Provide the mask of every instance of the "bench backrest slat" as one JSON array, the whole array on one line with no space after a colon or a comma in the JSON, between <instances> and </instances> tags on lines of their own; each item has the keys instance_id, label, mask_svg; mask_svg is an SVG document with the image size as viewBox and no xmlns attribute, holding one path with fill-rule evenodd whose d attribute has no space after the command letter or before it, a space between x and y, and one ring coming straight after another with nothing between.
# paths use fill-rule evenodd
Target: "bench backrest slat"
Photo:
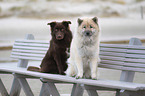
<instances>
[{"instance_id":1,"label":"bench backrest slat","mask_svg":"<svg viewBox=\"0 0 145 96\"><path fill-rule=\"evenodd\" d=\"M100 44L100 54L101 62L99 63L99 67L115 69L122 70L136 71L141 72L145 72L145 47L143 46L124 45L118 44ZM42 60L45 55L47 50L48 50L49 46L49 42L48 41L44 41L40 40L41 41L35 40L16 40L13 46L12 53L11 57L19 59L34 60Z\"/></svg>"},{"instance_id":2,"label":"bench backrest slat","mask_svg":"<svg viewBox=\"0 0 145 96\"><path fill-rule=\"evenodd\" d=\"M11 57L17 59L15 58L20 59L24 60L22 59L26 60L24 59L28 60L31 60L40 61L44 58L37 57L33 57L21 56L20 56L15 55Z\"/></svg>"}]
</instances>

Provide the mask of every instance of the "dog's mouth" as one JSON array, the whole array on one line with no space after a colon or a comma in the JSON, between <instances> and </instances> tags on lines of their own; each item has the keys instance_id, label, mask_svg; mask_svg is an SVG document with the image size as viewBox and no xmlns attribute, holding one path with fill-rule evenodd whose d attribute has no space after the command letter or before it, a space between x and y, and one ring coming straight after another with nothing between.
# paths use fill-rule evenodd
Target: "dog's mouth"
<instances>
[{"instance_id":1,"label":"dog's mouth","mask_svg":"<svg viewBox=\"0 0 145 96\"><path fill-rule=\"evenodd\" d=\"M57 35L56 38L57 40L61 40L65 37L62 35Z\"/></svg>"}]
</instances>

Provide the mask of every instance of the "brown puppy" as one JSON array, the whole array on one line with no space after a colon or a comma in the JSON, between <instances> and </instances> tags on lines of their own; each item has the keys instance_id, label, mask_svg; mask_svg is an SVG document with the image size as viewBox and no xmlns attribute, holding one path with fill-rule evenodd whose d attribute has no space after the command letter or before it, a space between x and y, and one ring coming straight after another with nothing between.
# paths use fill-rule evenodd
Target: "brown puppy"
<instances>
[{"instance_id":1,"label":"brown puppy","mask_svg":"<svg viewBox=\"0 0 145 96\"><path fill-rule=\"evenodd\" d=\"M70 45L72 40L72 34L69 27L69 23L70 24L72 23L69 21L64 21L60 22L52 22L47 24L50 25L51 29L51 34L52 38L50 42L50 46L49 49L46 54L42 61L40 66L41 68L34 67L32 66L28 67L27 71L28 70L33 71L37 71L41 72L57 74L66 74L63 72L65 72L68 66L66 62L67 60L67 54L66 52L69 47L70 49Z\"/></svg>"}]
</instances>

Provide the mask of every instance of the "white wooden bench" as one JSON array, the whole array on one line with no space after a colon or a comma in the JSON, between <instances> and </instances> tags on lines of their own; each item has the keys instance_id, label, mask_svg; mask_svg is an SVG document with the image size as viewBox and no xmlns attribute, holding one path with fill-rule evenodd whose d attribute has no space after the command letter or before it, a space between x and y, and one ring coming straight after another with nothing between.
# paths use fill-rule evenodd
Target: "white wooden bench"
<instances>
[{"instance_id":1,"label":"white wooden bench","mask_svg":"<svg viewBox=\"0 0 145 96\"><path fill-rule=\"evenodd\" d=\"M19 59L17 66L4 66L0 65L0 73L3 74L7 73L8 74L13 74L14 76L13 84L10 93L8 93L4 85L0 79L0 91L2 95L3 96L19 96L21 88L23 89L26 95L27 96L34 96L29 85L27 81L27 78L33 78L40 79L42 82L42 86L40 94L40 96L50 96L50 94L53 96L60 96L60 95L55 85L55 83L69 83L73 84L72 93L71 91L71 96L82 96L85 89L87 91L89 95L90 96L98 96L98 94L96 90L105 90L116 91L116 96L145 96L145 84L141 84L133 83L134 76L135 72L141 72L145 73L145 46L141 46L141 44L140 40L135 38L131 39L129 45L115 44L101 44L100 53L101 61L99 65L99 67L106 68L118 70L122 70L121 76L120 77L120 81L110 80L106 80L98 79L100 80L82 79L76 79L72 77L69 77L62 75L51 74L43 73L28 71L27 70L28 61L31 60L41 61L49 47L49 41L35 40L34 39L33 35L27 35L25 39L23 40L16 40L13 47L11 57L18 59Z\"/></svg>"}]
</instances>

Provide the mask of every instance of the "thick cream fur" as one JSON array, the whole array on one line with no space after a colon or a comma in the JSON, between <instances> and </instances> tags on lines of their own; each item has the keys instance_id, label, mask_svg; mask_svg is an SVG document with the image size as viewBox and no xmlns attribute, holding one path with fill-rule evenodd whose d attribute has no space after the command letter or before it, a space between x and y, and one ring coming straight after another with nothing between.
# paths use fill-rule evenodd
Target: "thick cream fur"
<instances>
[{"instance_id":1,"label":"thick cream fur","mask_svg":"<svg viewBox=\"0 0 145 96\"><path fill-rule=\"evenodd\" d=\"M93 18L86 18L81 20L83 20L83 21L80 26L79 25L76 33L75 31L71 45L70 52L70 58L68 60L68 64L69 62L68 68L66 72L67 76L76 76L76 78L84 78L82 77L88 78L97 79L98 62L100 62L99 55L99 48L100 40L99 42L100 33L99 26L91 19ZM86 29L88 28L88 30L90 25L94 26L91 28L92 32L93 35L89 37L85 36L83 32L86 30L83 27L85 25L86 25Z\"/></svg>"}]
</instances>

